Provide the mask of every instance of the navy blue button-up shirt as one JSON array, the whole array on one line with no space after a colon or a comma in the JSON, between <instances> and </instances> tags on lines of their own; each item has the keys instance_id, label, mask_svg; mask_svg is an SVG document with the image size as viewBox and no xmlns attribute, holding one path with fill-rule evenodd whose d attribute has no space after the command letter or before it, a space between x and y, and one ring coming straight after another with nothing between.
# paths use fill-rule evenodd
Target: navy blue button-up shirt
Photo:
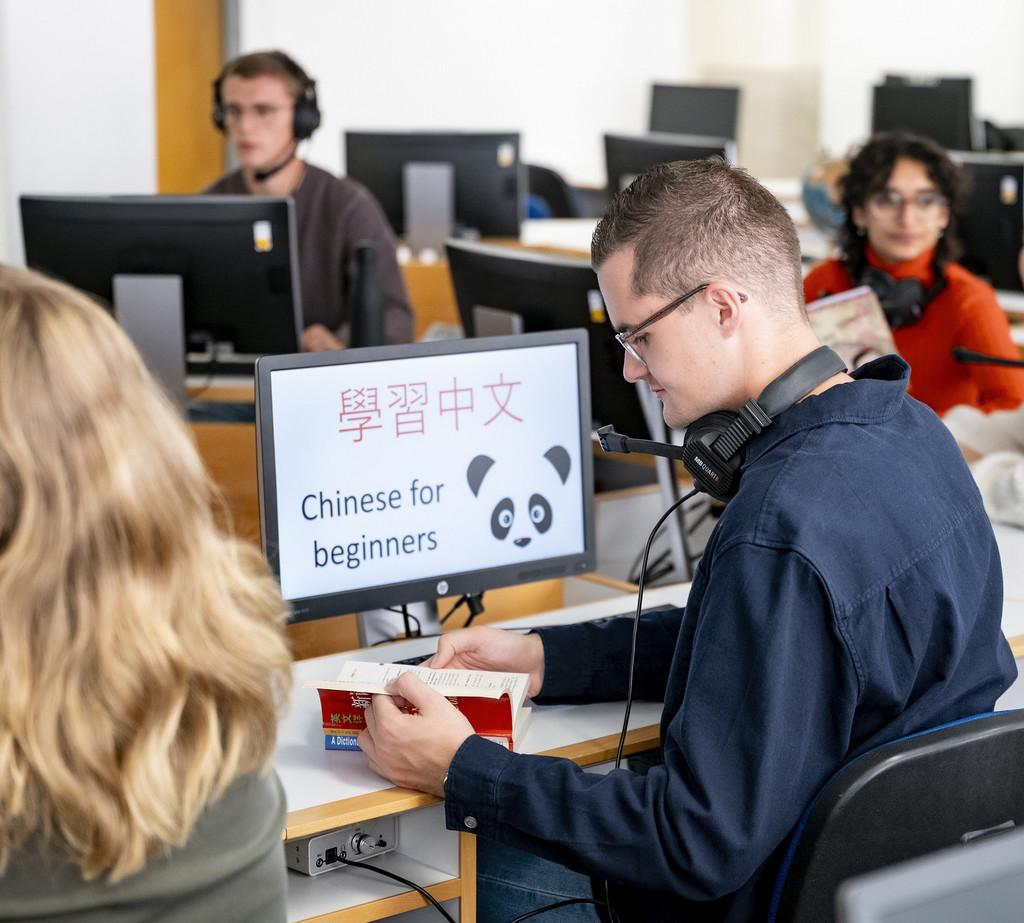
<instances>
[{"instance_id":1,"label":"navy blue button-up shirt","mask_svg":"<svg viewBox=\"0 0 1024 923\"><path fill-rule=\"evenodd\" d=\"M781 846L807 804L836 769L858 753L879 743L990 708L1017 673L1001 629L1002 577L996 542L976 487L954 442L932 411L906 395L907 365L890 356L859 369L853 383L838 385L791 408L748 444L739 492L723 512L696 571L686 609L652 613L640 624L636 686L638 697L665 701L661 729L664 763L643 776L624 770L597 776L565 760L515 754L475 736L464 742L448 770L446 815L449 828L464 829L466 817L476 818L476 832L612 882L613 903L621 919L749 920L764 915ZM631 619L617 619L542 631L546 664L542 703L615 699L625 697Z\"/></svg>"}]
</instances>

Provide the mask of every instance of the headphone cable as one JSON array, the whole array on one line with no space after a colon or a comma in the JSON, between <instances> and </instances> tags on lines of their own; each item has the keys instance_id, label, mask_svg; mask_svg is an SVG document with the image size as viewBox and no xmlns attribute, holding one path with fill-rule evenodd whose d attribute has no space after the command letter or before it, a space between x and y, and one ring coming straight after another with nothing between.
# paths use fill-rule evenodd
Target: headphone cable
<instances>
[{"instance_id":1,"label":"headphone cable","mask_svg":"<svg viewBox=\"0 0 1024 923\"><path fill-rule=\"evenodd\" d=\"M371 871L400 883L416 891L427 900L448 923L455 923L454 919L444 908L438 900L423 887L410 880L388 870L363 862L355 862L342 856L338 861L345 865Z\"/></svg>"},{"instance_id":2,"label":"headphone cable","mask_svg":"<svg viewBox=\"0 0 1024 923\"><path fill-rule=\"evenodd\" d=\"M644 548L638 583L637 602L632 634L625 711L614 763L614 769L620 768L627 732L633 696L638 630L641 618L643 594L647 577L647 563L652 543L663 523L680 505L698 493L698 488L694 488L670 506L660 517L651 531Z\"/></svg>"},{"instance_id":3,"label":"headphone cable","mask_svg":"<svg viewBox=\"0 0 1024 923\"><path fill-rule=\"evenodd\" d=\"M644 548L638 583L637 602L632 634L626 703L622 727L616 751L614 769L620 769L632 704L638 632L641 616L644 587L647 577L647 563L652 544L661 527L668 517L683 503L698 493L699 489L695 488L672 504L660 517L651 531ZM609 883L606 879L603 883L605 900L577 898L563 900L529 911L514 918L510 923L518 923L555 909L575 904L591 904L605 909L613 923L617 923L618 918L611 904Z\"/></svg>"}]
</instances>

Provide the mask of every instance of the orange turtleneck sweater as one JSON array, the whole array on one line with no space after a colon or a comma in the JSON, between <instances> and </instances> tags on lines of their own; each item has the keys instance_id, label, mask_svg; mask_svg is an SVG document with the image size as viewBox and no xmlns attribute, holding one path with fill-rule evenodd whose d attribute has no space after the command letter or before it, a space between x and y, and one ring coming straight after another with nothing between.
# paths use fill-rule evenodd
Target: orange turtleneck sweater
<instances>
[{"instance_id":1,"label":"orange turtleneck sweater","mask_svg":"<svg viewBox=\"0 0 1024 923\"><path fill-rule=\"evenodd\" d=\"M966 404L986 411L1015 408L1024 403L1024 371L994 366L960 364L952 358L951 351L954 346L1014 359L1020 359L1020 351L1012 341L1007 319L991 287L959 265L951 263L945 267L946 285L927 307L920 321L893 332L897 350L911 367L909 394L929 405L940 415L955 405ZM851 289L853 285L844 263L839 260L830 260L814 268L804 279L804 300L809 301ZM912 260L896 264L883 263L868 243L865 254L869 263L897 279L917 278L928 291L935 281L932 249Z\"/></svg>"}]
</instances>

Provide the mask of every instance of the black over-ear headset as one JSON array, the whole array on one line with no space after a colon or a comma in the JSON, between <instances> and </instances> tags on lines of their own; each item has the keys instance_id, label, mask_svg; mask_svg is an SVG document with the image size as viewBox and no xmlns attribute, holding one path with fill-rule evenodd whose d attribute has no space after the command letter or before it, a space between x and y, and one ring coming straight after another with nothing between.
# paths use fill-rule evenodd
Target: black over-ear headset
<instances>
[{"instance_id":1,"label":"black over-ear headset","mask_svg":"<svg viewBox=\"0 0 1024 923\"><path fill-rule=\"evenodd\" d=\"M945 273L937 270L935 283L928 289L917 279L896 279L876 267L866 266L859 281L859 285L868 285L877 296L890 326L894 330L910 325L920 320L930 302L942 291L946 284Z\"/></svg>"},{"instance_id":2,"label":"black over-ear headset","mask_svg":"<svg viewBox=\"0 0 1024 923\"><path fill-rule=\"evenodd\" d=\"M266 53L279 62L285 70L296 78L300 85L300 92L294 103L292 132L294 139L300 141L308 139L319 126L321 122L321 114L318 106L315 81L288 55L280 51L273 51ZM225 132L225 115L222 97L222 85L226 75L223 69L213 83L213 102L212 121L221 132Z\"/></svg>"},{"instance_id":3,"label":"black over-ear headset","mask_svg":"<svg viewBox=\"0 0 1024 923\"><path fill-rule=\"evenodd\" d=\"M721 501L729 500L738 491L744 446L755 435L767 428L778 415L788 409L829 378L847 370L843 360L829 347L821 346L805 356L769 384L756 399L748 400L739 412L717 411L699 418L687 427L683 447L622 436L611 425L598 429L599 442L605 451L650 454L679 459L694 479L695 489L704 492Z\"/></svg>"}]
</instances>

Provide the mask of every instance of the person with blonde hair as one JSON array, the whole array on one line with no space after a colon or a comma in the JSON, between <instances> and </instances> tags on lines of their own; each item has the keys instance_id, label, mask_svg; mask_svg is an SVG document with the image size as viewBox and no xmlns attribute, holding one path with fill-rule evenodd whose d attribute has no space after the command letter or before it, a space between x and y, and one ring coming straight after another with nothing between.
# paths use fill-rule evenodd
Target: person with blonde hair
<instances>
[{"instance_id":1,"label":"person with blonde hair","mask_svg":"<svg viewBox=\"0 0 1024 923\"><path fill-rule=\"evenodd\" d=\"M270 769L278 712L290 689L290 658L283 632L286 607L257 549L222 533L214 522L212 488L181 419L150 377L125 335L102 309L74 290L32 272L0 267L0 920L204 921L284 920L285 870L281 839L285 808L280 782Z\"/></svg>"}]
</instances>

